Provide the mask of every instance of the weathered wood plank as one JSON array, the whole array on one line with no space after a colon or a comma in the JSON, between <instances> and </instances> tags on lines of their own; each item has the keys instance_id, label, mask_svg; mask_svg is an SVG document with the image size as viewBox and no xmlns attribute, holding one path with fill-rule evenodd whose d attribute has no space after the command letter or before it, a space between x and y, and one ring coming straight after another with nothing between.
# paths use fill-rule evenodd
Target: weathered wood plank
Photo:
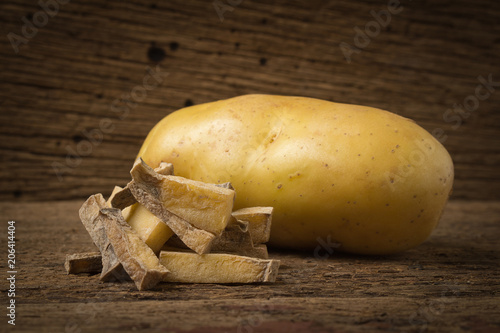
<instances>
[{"instance_id":1,"label":"weathered wood plank","mask_svg":"<svg viewBox=\"0 0 500 333\"><path fill-rule=\"evenodd\" d=\"M181 107L249 93L262 93L306 96L383 108L414 119L428 130L443 129L448 137L445 143L456 163L455 198L498 200L500 156L500 88L495 85L489 97L479 103L478 109L460 124L442 119L446 111L475 92L479 75L500 82L500 69L497 56L500 52L500 4L492 1L402 1L403 11L392 15L389 23L358 53L352 53L350 65L338 45L343 42L354 45L355 26L362 28L374 19L369 11L387 10L387 2L367 0L326 2L318 0L301 2L251 0L243 2L224 14L224 22L220 20L211 1L126 2L74 1L59 6L59 10L16 54L7 37L12 32L22 36L23 16L31 20L41 8L36 1L3 1L0 5L1 34L0 45L0 133L1 175L0 200L49 200L85 197L99 191L109 193L114 185L126 183L131 165L147 132L164 116ZM157 63L166 77L124 116L112 110L114 103L142 84L149 68L156 68ZM67 160L68 153L84 146L87 139L82 132L100 129L101 119L110 119L114 129L103 135L101 143L92 146L89 154L84 150L77 166ZM62 181L57 177L53 162L66 167Z\"/></svg>"},{"instance_id":2,"label":"weathered wood plank","mask_svg":"<svg viewBox=\"0 0 500 333\"><path fill-rule=\"evenodd\" d=\"M500 329L498 318L500 278L498 236L500 229L500 202L453 201L449 203L440 224L428 241L416 248L398 255L370 257L331 253L320 247L317 252L288 252L272 249L269 256L280 259L282 263L276 283L267 285L161 284L151 291L139 292L132 283L100 283L97 275L66 275L64 264L66 254L96 250L78 217L78 210L83 201L66 202L0 203L0 211L3 218L16 220L17 273L16 278L16 329L23 332L63 332L128 331L136 328L151 331L194 332L322 332L332 331L349 332L420 332L425 330L444 332L494 332ZM0 263L1 278L5 279L6 263L4 259ZM0 234L6 239L6 222Z\"/></svg>"}]
</instances>

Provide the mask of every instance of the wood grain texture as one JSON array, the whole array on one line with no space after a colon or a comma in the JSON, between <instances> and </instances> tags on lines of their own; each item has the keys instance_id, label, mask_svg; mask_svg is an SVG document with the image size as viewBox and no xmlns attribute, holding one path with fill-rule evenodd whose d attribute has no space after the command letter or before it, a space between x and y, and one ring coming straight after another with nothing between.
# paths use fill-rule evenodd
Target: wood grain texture
<instances>
[{"instance_id":1,"label":"wood grain texture","mask_svg":"<svg viewBox=\"0 0 500 333\"><path fill-rule=\"evenodd\" d=\"M43 20L38 1L1 1L0 78L0 200L53 200L85 197L97 192L110 193L114 185L124 185L129 178L128 172L143 140L155 123L169 113L186 105L195 104L251 93L298 95L382 108L412 118L429 131L440 128L448 136L444 143L451 153L456 165L455 198L500 200L500 135L500 86L492 87L492 91L466 119L455 113L443 118L447 110L474 94L479 75L500 82L498 55L500 51L500 6L498 2L485 0L473 1L402 1L402 11L392 15L386 27L373 34L369 44L352 54L350 65L338 45L343 42L355 46L355 27L361 28L374 19L369 11L387 10L387 1L283 1L245 0L227 10L221 22L212 1L119 1L75 0L60 5L58 10L16 53L8 38L9 32L22 36L23 21ZM159 65L161 83L144 94L143 79ZM101 131L90 145L84 133L93 130ZM103 129L102 119L110 120ZM60 178L54 168L54 162L59 169Z\"/></svg>"},{"instance_id":2,"label":"wood grain texture","mask_svg":"<svg viewBox=\"0 0 500 333\"><path fill-rule=\"evenodd\" d=\"M0 203L3 218L16 220L17 273L16 278L16 332L125 332L141 329L152 332L417 332L498 332L500 328L498 316L500 309L500 279L498 234L500 230L500 202L452 201L447 207L440 224L428 241L416 248L398 255L371 257L329 253L322 247L315 253L284 252L270 249L270 257L282 260L276 284L236 285L162 283L151 291L139 292L132 283L101 283L97 275L66 275L64 264L66 253L94 251L95 247L78 218L78 210L83 201L71 201L20 203ZM1 260L0 277L5 282L6 262ZM6 239L6 226L4 222L0 232L2 239ZM0 252L6 257L6 245ZM7 324L1 322L2 331Z\"/></svg>"}]
</instances>

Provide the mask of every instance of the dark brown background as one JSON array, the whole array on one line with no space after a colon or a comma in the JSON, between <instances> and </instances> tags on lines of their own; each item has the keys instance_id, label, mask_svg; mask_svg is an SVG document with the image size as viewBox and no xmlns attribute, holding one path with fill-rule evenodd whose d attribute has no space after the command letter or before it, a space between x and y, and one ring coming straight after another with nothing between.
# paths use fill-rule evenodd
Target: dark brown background
<instances>
[{"instance_id":1,"label":"dark brown background","mask_svg":"<svg viewBox=\"0 0 500 333\"><path fill-rule=\"evenodd\" d=\"M402 0L403 11L391 16L390 23L347 63L339 46L342 42L354 45L355 29L373 21L370 11L387 10L387 1L291 1L219 0L224 4L233 3L221 22L211 1L121 1L73 0L61 6L53 18L15 52L7 36L12 32L22 37L23 17L30 22L41 17L38 1L3 0L0 4L0 151L0 203L2 256L6 258L6 220L16 220L17 318L16 332L79 332L145 330L165 332L387 332L499 332L500 279L498 238L500 222L500 86L478 105L477 110L457 127L443 119L446 111L475 93L479 75L500 82L500 4L495 1ZM298 95L382 108L412 118L429 131L441 128L448 137L444 143L454 159L456 170L455 192L436 231L425 244L399 255L387 257L359 257L321 251L327 258L314 257L314 252L298 253L271 249L271 256L283 262L276 285L245 286L161 284L155 291L137 292L132 284L101 284L96 276L67 276L62 265L67 253L95 250L78 217L77 211L86 196L98 192L106 194L117 184L124 185L129 178L128 172L146 134L162 117L181 107L251 93ZM123 118L112 107L125 107L124 96L140 89L149 69L158 66L164 81L134 105ZM6 303L6 261L0 260L3 307ZM104 129L102 141L89 144L84 133ZM2 332L7 325L5 315L0 313ZM104 120L112 122L112 130L101 127ZM58 178L54 164L62 173Z\"/></svg>"},{"instance_id":2,"label":"dark brown background","mask_svg":"<svg viewBox=\"0 0 500 333\"><path fill-rule=\"evenodd\" d=\"M456 129L442 119L445 112L474 92L480 76L487 77L490 73L494 81L500 82L499 58L500 50L500 6L494 1L402 1L403 11L391 16L390 23L359 53L353 54L349 65L338 44L344 42L354 46L355 26L363 28L373 18L369 12L387 9L387 1L263 1L245 0L224 13L224 22L220 20L211 1L107 1L72 1L62 6L57 14L15 53L6 36L10 31L21 36L22 16L32 17L40 8L35 1L3 1L1 9L0 69L2 77L0 85L1 131L0 200L44 200L82 198L96 192L108 193L114 185L126 183L131 165L145 136L155 123L169 113L186 105L195 104L251 93L298 95L382 108L412 118L429 131L441 127L448 137L444 144L452 155L456 168L454 198L491 200L500 198L500 113L500 87L479 105L478 109ZM115 100L141 85L149 67L158 64L167 77L122 119L111 108ZM114 131L105 134L102 143L91 146L90 154L82 150L81 158L66 160L68 153L77 151L78 143L86 140L82 132L99 128L101 119L113 119ZM61 182L51 165L65 166Z\"/></svg>"}]
</instances>

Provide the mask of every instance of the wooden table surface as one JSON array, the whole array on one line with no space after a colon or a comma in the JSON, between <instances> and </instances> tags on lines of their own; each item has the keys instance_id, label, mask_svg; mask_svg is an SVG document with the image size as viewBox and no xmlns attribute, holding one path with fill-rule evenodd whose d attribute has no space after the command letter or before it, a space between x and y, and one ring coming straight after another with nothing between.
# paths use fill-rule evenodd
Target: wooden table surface
<instances>
[{"instance_id":1,"label":"wooden table surface","mask_svg":"<svg viewBox=\"0 0 500 333\"><path fill-rule=\"evenodd\" d=\"M139 292L132 283L100 283L97 275L67 275L63 266L65 254L95 250L94 246L79 219L77 213L82 200L38 203L0 203L1 218L16 220L17 275L16 285L16 332L122 332L141 329L152 332L359 332L500 332L500 257L498 239L500 232L500 202L451 201L448 205L440 224L428 241L416 248L395 256L368 257L331 253L322 248L316 253L270 250L270 256L281 260L281 266L276 283L255 285L179 284L161 283L155 290ZM6 263L1 261L2 281L5 281ZM3 223L1 234L4 243L7 226ZM5 314L0 330L7 332Z\"/></svg>"}]
</instances>

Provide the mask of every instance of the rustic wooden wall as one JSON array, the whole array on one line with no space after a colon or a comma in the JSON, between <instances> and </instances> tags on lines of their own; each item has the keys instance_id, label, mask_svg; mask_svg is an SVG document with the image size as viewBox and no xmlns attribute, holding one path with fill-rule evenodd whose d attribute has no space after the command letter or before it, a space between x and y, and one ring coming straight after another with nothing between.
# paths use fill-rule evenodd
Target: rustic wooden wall
<instances>
[{"instance_id":1,"label":"rustic wooden wall","mask_svg":"<svg viewBox=\"0 0 500 333\"><path fill-rule=\"evenodd\" d=\"M474 99L480 76L500 83L500 6L497 1L455 1L401 0L402 7L394 10L387 25L378 32L370 11L388 10L387 1L320 1L209 0L185 1L146 1L48 0L48 16L36 1L5 0L0 3L1 36L0 41L0 146L2 162L0 166L0 200L38 200L82 198L96 192L108 193L113 185L127 182L129 169L144 137L156 122L169 113L184 106L250 93L299 95L383 108L414 119L429 131L441 129L447 137L444 143L453 156L456 167L455 199L500 199L500 136L500 84L479 91L481 100ZM366 24L372 28L370 42L359 40L348 64L339 44L355 46L355 26L363 30ZM448 110L465 101L474 110L469 116ZM223 12L223 21L214 7L215 2ZM156 71L156 82L148 76L151 70ZM93 142L89 143L85 133L93 133Z\"/></svg>"}]
</instances>

